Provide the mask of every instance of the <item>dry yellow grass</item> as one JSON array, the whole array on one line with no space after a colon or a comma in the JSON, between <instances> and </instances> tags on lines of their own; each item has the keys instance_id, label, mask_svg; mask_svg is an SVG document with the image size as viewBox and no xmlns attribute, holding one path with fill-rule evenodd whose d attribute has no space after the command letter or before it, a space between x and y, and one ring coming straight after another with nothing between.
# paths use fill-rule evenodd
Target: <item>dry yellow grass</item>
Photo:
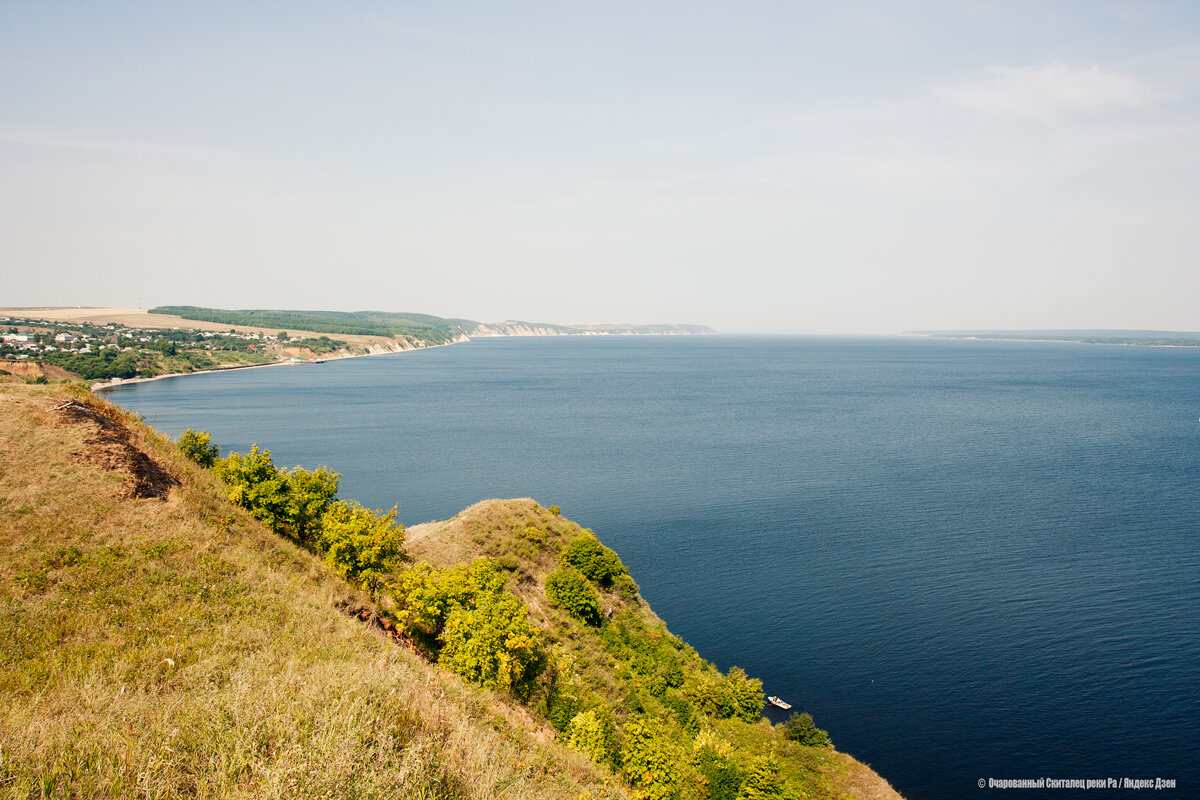
<instances>
[{"instance_id":1,"label":"dry yellow grass","mask_svg":"<svg viewBox=\"0 0 1200 800\"><path fill-rule=\"evenodd\" d=\"M611 776L556 743L550 730L492 693L468 686L335 609L351 592L314 558L271 533L223 499L214 478L180 457L175 448L122 412L75 388L0 384L0 697L0 797L291 797L562 798L626 796ZM180 482L162 499L129 497L130 477L111 461L90 457L98 427L83 414L72 420L52 409L68 399L85 405L131 431L130 442Z\"/></svg>"}]
</instances>

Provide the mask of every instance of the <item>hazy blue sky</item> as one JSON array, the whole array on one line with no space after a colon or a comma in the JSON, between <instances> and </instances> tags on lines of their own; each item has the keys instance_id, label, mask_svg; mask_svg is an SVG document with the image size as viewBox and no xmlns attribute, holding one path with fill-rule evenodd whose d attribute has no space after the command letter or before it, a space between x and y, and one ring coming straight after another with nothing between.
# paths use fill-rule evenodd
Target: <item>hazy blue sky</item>
<instances>
[{"instance_id":1,"label":"hazy blue sky","mask_svg":"<svg viewBox=\"0 0 1200 800\"><path fill-rule=\"evenodd\" d=\"M1200 2L562 2L0 2L0 305L154 305L407 310L480 319L708 323L724 331L892 332L920 328L1107 327L1200 330Z\"/></svg>"}]
</instances>

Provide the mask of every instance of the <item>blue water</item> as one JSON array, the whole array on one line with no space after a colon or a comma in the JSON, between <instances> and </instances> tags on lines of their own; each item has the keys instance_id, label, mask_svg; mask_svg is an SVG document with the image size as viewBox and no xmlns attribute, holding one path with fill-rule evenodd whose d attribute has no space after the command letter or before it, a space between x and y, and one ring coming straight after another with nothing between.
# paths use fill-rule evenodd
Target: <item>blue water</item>
<instances>
[{"instance_id":1,"label":"blue water","mask_svg":"<svg viewBox=\"0 0 1200 800\"><path fill-rule=\"evenodd\" d=\"M263 443L282 465L327 465L343 474L342 494L379 508L397 504L407 524L447 517L482 498L530 496L594 530L621 555L668 626L723 668L738 664L828 728L836 745L872 765L910 800L980 796L979 778L1173 778L1179 785L1168 797L1200 797L1197 734L1200 691L1200 349L897 339L620 337L485 341L389 356L189 377L121 387L110 396L172 436L187 427L208 429L227 450ZM1062 797L1072 791L1023 791L1020 797ZM1131 795L1090 791L1088 797Z\"/></svg>"}]
</instances>

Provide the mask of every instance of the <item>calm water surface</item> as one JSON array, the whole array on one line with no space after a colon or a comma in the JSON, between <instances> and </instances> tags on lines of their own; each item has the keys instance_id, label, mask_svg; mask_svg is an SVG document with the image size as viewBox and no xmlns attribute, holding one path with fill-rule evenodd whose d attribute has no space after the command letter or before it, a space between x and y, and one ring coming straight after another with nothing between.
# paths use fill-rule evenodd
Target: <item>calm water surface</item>
<instances>
[{"instance_id":1,"label":"calm water surface","mask_svg":"<svg viewBox=\"0 0 1200 800\"><path fill-rule=\"evenodd\" d=\"M342 494L378 508L398 504L407 524L448 517L482 498L530 496L594 530L620 554L668 625L724 669L736 663L827 727L836 745L872 765L911 800L978 796L978 778L1165 777L1180 784L1160 797L1200 797L1197 738L1200 684L1200 350L1023 343L713 337L500 339L374 358L186 377L118 388L109 396L173 436L188 427L208 429L227 451L260 442L284 465L327 465L343 474ZM1074 793L1017 791L1023 799Z\"/></svg>"}]
</instances>

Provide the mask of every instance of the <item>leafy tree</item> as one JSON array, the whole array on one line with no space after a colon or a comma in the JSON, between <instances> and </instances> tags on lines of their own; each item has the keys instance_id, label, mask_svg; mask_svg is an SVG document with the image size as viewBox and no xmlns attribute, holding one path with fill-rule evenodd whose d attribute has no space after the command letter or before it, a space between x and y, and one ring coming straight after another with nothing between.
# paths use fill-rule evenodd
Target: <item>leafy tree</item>
<instances>
[{"instance_id":1,"label":"leafy tree","mask_svg":"<svg viewBox=\"0 0 1200 800\"><path fill-rule=\"evenodd\" d=\"M833 747L827 732L816 727L812 715L806 712L802 713L794 712L782 726L782 732L785 738L807 746L824 747Z\"/></svg>"},{"instance_id":2,"label":"leafy tree","mask_svg":"<svg viewBox=\"0 0 1200 800\"><path fill-rule=\"evenodd\" d=\"M698 676L693 682L685 686L685 693L705 713L718 718L737 718L749 722L755 722L761 715L763 700L761 680L748 678L744 670L735 666L730 669L727 675L717 678L707 675Z\"/></svg>"},{"instance_id":3,"label":"leafy tree","mask_svg":"<svg viewBox=\"0 0 1200 800\"><path fill-rule=\"evenodd\" d=\"M680 769L683 754L665 733L657 722L643 717L635 717L623 726L624 742L621 752L623 773L634 789L633 796L639 800L673 800L679 797L682 786L682 775Z\"/></svg>"},{"instance_id":4,"label":"leafy tree","mask_svg":"<svg viewBox=\"0 0 1200 800\"><path fill-rule=\"evenodd\" d=\"M640 588L627 572L616 576L613 581L613 586L622 597L628 601L636 601Z\"/></svg>"},{"instance_id":5,"label":"leafy tree","mask_svg":"<svg viewBox=\"0 0 1200 800\"><path fill-rule=\"evenodd\" d=\"M171 341L160 336L147 345L148 349L155 350L169 356L174 356L177 352L175 344Z\"/></svg>"},{"instance_id":6,"label":"leafy tree","mask_svg":"<svg viewBox=\"0 0 1200 800\"><path fill-rule=\"evenodd\" d=\"M527 610L517 597L506 591L479 594L473 608L459 606L450 612L440 639L442 647L438 662L471 681L489 688L507 690L518 696L526 696L532 688L545 660L538 632L528 620Z\"/></svg>"},{"instance_id":7,"label":"leafy tree","mask_svg":"<svg viewBox=\"0 0 1200 800\"><path fill-rule=\"evenodd\" d=\"M231 501L247 510L277 532L282 532L287 526L287 484L286 475L276 468L269 450L260 450L255 443L248 454L233 452L216 464L216 472L228 485L226 492Z\"/></svg>"},{"instance_id":8,"label":"leafy tree","mask_svg":"<svg viewBox=\"0 0 1200 800\"><path fill-rule=\"evenodd\" d=\"M346 578L374 594L382 578L391 572L403 555L403 527L395 523L396 507L385 514L378 514L352 501L335 500L328 505L321 519L318 548L324 552L326 562Z\"/></svg>"},{"instance_id":9,"label":"leafy tree","mask_svg":"<svg viewBox=\"0 0 1200 800\"><path fill-rule=\"evenodd\" d=\"M595 590L580 571L571 566L566 566L548 575L545 581L545 592L551 602L565 609L573 616L586 624L595 626L599 625L601 618L600 602Z\"/></svg>"},{"instance_id":10,"label":"leafy tree","mask_svg":"<svg viewBox=\"0 0 1200 800\"><path fill-rule=\"evenodd\" d=\"M769 755L756 758L747 777L736 796L736 800L775 800L785 797L785 789L778 762L774 756Z\"/></svg>"},{"instance_id":11,"label":"leafy tree","mask_svg":"<svg viewBox=\"0 0 1200 800\"><path fill-rule=\"evenodd\" d=\"M403 627L437 652L438 662L469 680L492 688L509 690L519 697L528 696L547 661L539 633L529 621L527 610L520 600L505 589L505 575L493 559L481 558L469 565L460 565L440 571L423 562L407 570L393 588L392 595L398 606L397 616Z\"/></svg>"},{"instance_id":12,"label":"leafy tree","mask_svg":"<svg viewBox=\"0 0 1200 800\"><path fill-rule=\"evenodd\" d=\"M312 471L296 467L286 472L288 534L299 541L310 545L320 531L322 516L337 494L340 478L339 474L321 466Z\"/></svg>"},{"instance_id":13,"label":"leafy tree","mask_svg":"<svg viewBox=\"0 0 1200 800\"><path fill-rule=\"evenodd\" d=\"M588 531L571 541L563 554L564 561L575 567L589 579L602 587L610 587L618 575L627 574L627 570L616 553L599 542L595 535Z\"/></svg>"},{"instance_id":14,"label":"leafy tree","mask_svg":"<svg viewBox=\"0 0 1200 800\"><path fill-rule=\"evenodd\" d=\"M576 714L570 722L568 730L568 743L570 747L585 752L594 763L610 766L615 764L617 754L615 725L607 708L597 707Z\"/></svg>"},{"instance_id":15,"label":"leafy tree","mask_svg":"<svg viewBox=\"0 0 1200 800\"><path fill-rule=\"evenodd\" d=\"M472 605L477 594L481 591L480 578L486 583L490 581L483 570L475 570L474 581L472 566L463 564L439 571L426 562L421 562L403 573L390 593L398 605L397 617L408 632L422 638L434 641L442 632L450 612L456 608Z\"/></svg>"},{"instance_id":16,"label":"leafy tree","mask_svg":"<svg viewBox=\"0 0 1200 800\"><path fill-rule=\"evenodd\" d=\"M706 744L698 749L695 756L695 764L705 782L708 795L713 800L735 800L744 780L743 772L732 759L729 747L719 748L711 744Z\"/></svg>"},{"instance_id":17,"label":"leafy tree","mask_svg":"<svg viewBox=\"0 0 1200 800\"><path fill-rule=\"evenodd\" d=\"M220 456L220 449L218 445L211 443L211 435L206 431L196 431L189 427L178 437L177 444L180 450L189 458L204 467L212 467Z\"/></svg>"},{"instance_id":18,"label":"leafy tree","mask_svg":"<svg viewBox=\"0 0 1200 800\"><path fill-rule=\"evenodd\" d=\"M310 471L297 467L290 471L277 469L268 450L260 450L256 443L247 454L233 453L215 464L217 474L228 484L227 495L230 500L248 510L275 531L307 544L318 533L320 520L326 508L336 495L340 475L323 467Z\"/></svg>"}]
</instances>

